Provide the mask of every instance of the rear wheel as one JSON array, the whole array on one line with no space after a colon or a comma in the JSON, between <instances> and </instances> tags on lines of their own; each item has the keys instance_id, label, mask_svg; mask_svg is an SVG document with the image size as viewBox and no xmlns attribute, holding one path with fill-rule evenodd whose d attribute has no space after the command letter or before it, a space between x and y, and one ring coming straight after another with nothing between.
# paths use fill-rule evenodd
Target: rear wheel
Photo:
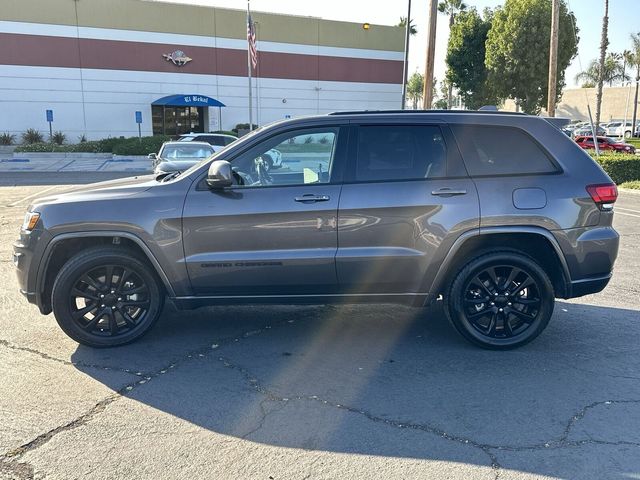
<instances>
[{"instance_id":1,"label":"rear wheel","mask_svg":"<svg viewBox=\"0 0 640 480\"><path fill-rule=\"evenodd\" d=\"M96 247L79 253L65 264L60 271L54 283L52 294L53 311L56 319L63 331L77 342L94 347L108 347L122 345L136 340L148 331L156 321L161 313L164 301L164 294L156 275L146 262L131 252L109 247Z\"/></svg>"},{"instance_id":2,"label":"rear wheel","mask_svg":"<svg viewBox=\"0 0 640 480\"><path fill-rule=\"evenodd\" d=\"M484 348L495 349L511 349L525 344L536 338L546 327L552 315L555 298L552 284L545 272L532 258L520 253L505 251L479 256L468 263L457 275L451 284L445 299L445 310L454 327L469 341Z\"/></svg>"}]
</instances>

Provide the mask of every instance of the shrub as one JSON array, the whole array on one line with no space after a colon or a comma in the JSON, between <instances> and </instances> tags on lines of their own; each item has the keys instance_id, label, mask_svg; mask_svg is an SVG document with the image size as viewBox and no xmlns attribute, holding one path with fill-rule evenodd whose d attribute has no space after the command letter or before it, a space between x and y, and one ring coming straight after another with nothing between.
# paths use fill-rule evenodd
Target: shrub
<instances>
[{"instance_id":1,"label":"shrub","mask_svg":"<svg viewBox=\"0 0 640 480\"><path fill-rule=\"evenodd\" d=\"M637 180L640 180L640 157L635 155L611 153L602 155L598 158L593 158L597 161L616 184Z\"/></svg>"},{"instance_id":2,"label":"shrub","mask_svg":"<svg viewBox=\"0 0 640 480\"><path fill-rule=\"evenodd\" d=\"M236 125L232 130L236 136L238 135L238 131L241 130L249 130L249 123L240 123ZM255 124L253 124L253 129L256 129L258 126Z\"/></svg>"},{"instance_id":3,"label":"shrub","mask_svg":"<svg viewBox=\"0 0 640 480\"><path fill-rule=\"evenodd\" d=\"M15 152L69 152L74 145L58 145L51 143L38 142L19 146L15 150Z\"/></svg>"},{"instance_id":4,"label":"shrub","mask_svg":"<svg viewBox=\"0 0 640 480\"><path fill-rule=\"evenodd\" d=\"M83 134L78 137L78 142L81 143L87 142L87 139L85 134Z\"/></svg>"},{"instance_id":5,"label":"shrub","mask_svg":"<svg viewBox=\"0 0 640 480\"><path fill-rule=\"evenodd\" d=\"M624 183L620 185L620 187L625 188L632 189L636 189L640 190L640 180L635 180L637 181L624 182Z\"/></svg>"},{"instance_id":6,"label":"shrub","mask_svg":"<svg viewBox=\"0 0 640 480\"><path fill-rule=\"evenodd\" d=\"M150 153L158 152L162 144L167 141L171 140L171 136L161 135L155 136L143 137L140 139L137 137L133 137L121 140L113 145L113 153L119 155L146 155Z\"/></svg>"},{"instance_id":7,"label":"shrub","mask_svg":"<svg viewBox=\"0 0 640 480\"><path fill-rule=\"evenodd\" d=\"M59 131L55 131L51 136L51 137L50 141L58 145L63 145L66 140L66 136L63 132Z\"/></svg>"},{"instance_id":8,"label":"shrub","mask_svg":"<svg viewBox=\"0 0 640 480\"><path fill-rule=\"evenodd\" d=\"M324 136L320 138L319 143L324 145L329 143L329 140L327 136Z\"/></svg>"},{"instance_id":9,"label":"shrub","mask_svg":"<svg viewBox=\"0 0 640 480\"><path fill-rule=\"evenodd\" d=\"M42 143L44 140L42 133L35 129L29 128L22 135L22 139L24 144L29 144Z\"/></svg>"},{"instance_id":10,"label":"shrub","mask_svg":"<svg viewBox=\"0 0 640 480\"><path fill-rule=\"evenodd\" d=\"M15 135L7 132L5 133L0 134L0 145L11 145L14 143L15 139Z\"/></svg>"},{"instance_id":11,"label":"shrub","mask_svg":"<svg viewBox=\"0 0 640 480\"><path fill-rule=\"evenodd\" d=\"M307 136L304 141L304 144L309 144L313 143L314 140L312 136Z\"/></svg>"}]
</instances>

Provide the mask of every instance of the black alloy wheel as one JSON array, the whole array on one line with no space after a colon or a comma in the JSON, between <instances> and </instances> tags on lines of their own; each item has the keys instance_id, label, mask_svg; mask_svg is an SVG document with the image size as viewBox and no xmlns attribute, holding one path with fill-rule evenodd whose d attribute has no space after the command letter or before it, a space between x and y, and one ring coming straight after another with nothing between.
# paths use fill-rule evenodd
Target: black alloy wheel
<instances>
[{"instance_id":1,"label":"black alloy wheel","mask_svg":"<svg viewBox=\"0 0 640 480\"><path fill-rule=\"evenodd\" d=\"M545 272L532 258L520 253L501 251L480 256L467 264L458 274L452 283L446 299L446 310L450 319L458 331L466 338L477 345L493 349L510 349L525 344L537 337L547 325L552 314L555 296L551 282Z\"/></svg>"},{"instance_id":2,"label":"black alloy wheel","mask_svg":"<svg viewBox=\"0 0 640 480\"><path fill-rule=\"evenodd\" d=\"M134 341L148 331L159 317L164 303L164 293L155 273L146 261L135 254L122 248L106 247L96 247L84 251L69 260L61 269L54 283L52 294L52 302L54 314L61 328L72 338L80 343L95 347L105 347L121 345Z\"/></svg>"}]
</instances>

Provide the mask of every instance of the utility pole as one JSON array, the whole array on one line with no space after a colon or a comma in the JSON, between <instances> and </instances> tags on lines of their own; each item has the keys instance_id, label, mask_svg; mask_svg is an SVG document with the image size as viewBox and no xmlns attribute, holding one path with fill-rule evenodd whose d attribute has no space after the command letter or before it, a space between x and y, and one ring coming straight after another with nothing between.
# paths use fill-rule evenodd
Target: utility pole
<instances>
[{"instance_id":1,"label":"utility pole","mask_svg":"<svg viewBox=\"0 0 640 480\"><path fill-rule=\"evenodd\" d=\"M423 101L423 109L431 109L433 98L434 61L435 53L436 32L437 22L437 0L429 0L428 8L429 16L427 36L427 46L425 70L424 80Z\"/></svg>"},{"instance_id":2,"label":"utility pole","mask_svg":"<svg viewBox=\"0 0 640 480\"><path fill-rule=\"evenodd\" d=\"M549 67L548 90L548 95L547 112L549 117L555 117L557 88L557 61L558 39L559 13L560 7L559 0L552 0L552 12L551 31L550 44Z\"/></svg>"},{"instance_id":3,"label":"utility pole","mask_svg":"<svg viewBox=\"0 0 640 480\"><path fill-rule=\"evenodd\" d=\"M401 108L404 110L406 106L407 82L408 80L408 62L409 44L411 28L410 24L411 20L411 0L408 0L408 9L405 32L405 44L403 72L402 100L401 104Z\"/></svg>"}]
</instances>

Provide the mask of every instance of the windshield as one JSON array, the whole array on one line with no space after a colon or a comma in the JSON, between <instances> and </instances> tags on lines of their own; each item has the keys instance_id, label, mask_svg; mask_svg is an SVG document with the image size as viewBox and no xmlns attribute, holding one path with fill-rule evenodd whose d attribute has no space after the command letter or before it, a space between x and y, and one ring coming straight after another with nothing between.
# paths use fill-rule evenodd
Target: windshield
<instances>
[{"instance_id":1,"label":"windshield","mask_svg":"<svg viewBox=\"0 0 640 480\"><path fill-rule=\"evenodd\" d=\"M171 160L194 160L205 159L212 155L215 151L210 146L200 145L190 145L187 143L184 144L176 145L177 144L165 145L160 153L160 157Z\"/></svg>"}]
</instances>

